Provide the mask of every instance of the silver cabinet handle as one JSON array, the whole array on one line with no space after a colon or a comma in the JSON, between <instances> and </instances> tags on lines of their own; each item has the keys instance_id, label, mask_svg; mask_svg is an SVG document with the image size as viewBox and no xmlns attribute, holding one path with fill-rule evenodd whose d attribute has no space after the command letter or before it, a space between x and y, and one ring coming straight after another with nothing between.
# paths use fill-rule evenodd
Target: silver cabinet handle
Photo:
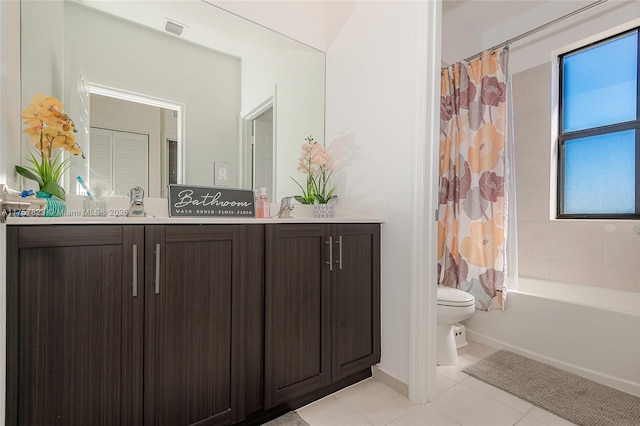
<instances>
[{"instance_id":1,"label":"silver cabinet handle","mask_svg":"<svg viewBox=\"0 0 640 426\"><path fill-rule=\"evenodd\" d=\"M155 293L158 294L160 293L160 244L156 244L155 249L156 247L155 253L156 257L155 272Z\"/></svg>"},{"instance_id":2,"label":"silver cabinet handle","mask_svg":"<svg viewBox=\"0 0 640 426\"><path fill-rule=\"evenodd\" d=\"M335 262L339 264L339 269L342 270L343 268L343 255L342 257L343 250L342 239L342 235L340 235L338 241L335 243L339 245L339 260L338 260Z\"/></svg>"},{"instance_id":3,"label":"silver cabinet handle","mask_svg":"<svg viewBox=\"0 0 640 426\"><path fill-rule=\"evenodd\" d=\"M332 248L333 240L331 236L330 235L329 240L330 241L324 242L329 245L329 262L324 262L330 266L330 271L333 271L333 265Z\"/></svg>"},{"instance_id":4,"label":"silver cabinet handle","mask_svg":"<svg viewBox=\"0 0 640 426\"><path fill-rule=\"evenodd\" d=\"M137 264L137 245L133 245L132 260L133 267L132 268L132 295L133 297L137 297L138 293L137 272L138 267Z\"/></svg>"}]
</instances>

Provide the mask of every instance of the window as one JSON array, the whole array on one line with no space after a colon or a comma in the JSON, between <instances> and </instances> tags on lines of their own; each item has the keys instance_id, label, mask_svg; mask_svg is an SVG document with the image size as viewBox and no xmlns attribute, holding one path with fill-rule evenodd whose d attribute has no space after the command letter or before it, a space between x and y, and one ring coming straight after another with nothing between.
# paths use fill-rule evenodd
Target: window
<instances>
[{"instance_id":1,"label":"window","mask_svg":"<svg viewBox=\"0 0 640 426\"><path fill-rule=\"evenodd\" d=\"M559 58L560 80L558 155L558 218L640 218L640 116L639 95L640 91L639 38L639 28L565 54Z\"/></svg>"}]
</instances>

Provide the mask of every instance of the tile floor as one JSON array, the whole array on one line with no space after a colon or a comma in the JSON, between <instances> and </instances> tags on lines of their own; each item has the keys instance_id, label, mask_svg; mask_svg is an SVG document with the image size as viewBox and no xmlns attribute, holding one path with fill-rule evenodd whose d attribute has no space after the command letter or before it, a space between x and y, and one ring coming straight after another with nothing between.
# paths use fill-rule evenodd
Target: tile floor
<instances>
[{"instance_id":1,"label":"tile floor","mask_svg":"<svg viewBox=\"0 0 640 426\"><path fill-rule=\"evenodd\" d=\"M424 405L418 405L375 379L371 378L335 393L297 410L298 414L312 426L358 426L379 425L402 426L460 425L467 426L496 426L507 425L530 426L550 425L557 426L573 424L546 411L533 406L529 403L467 375L461 372L465 367L498 350L469 340L469 346L459 349L459 365L450 367L438 367L437 387L438 393L436 400Z\"/></svg>"}]
</instances>

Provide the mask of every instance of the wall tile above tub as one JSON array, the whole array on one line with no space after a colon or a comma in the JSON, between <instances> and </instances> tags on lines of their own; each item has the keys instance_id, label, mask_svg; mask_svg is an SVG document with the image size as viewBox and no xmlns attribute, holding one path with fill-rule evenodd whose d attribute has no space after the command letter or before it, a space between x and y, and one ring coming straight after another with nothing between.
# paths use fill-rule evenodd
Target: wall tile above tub
<instances>
[{"instance_id":1,"label":"wall tile above tub","mask_svg":"<svg viewBox=\"0 0 640 426\"><path fill-rule=\"evenodd\" d=\"M640 267L640 236L635 234L633 229L636 223L616 223L603 225L603 264L606 266L617 266ZM640 275L636 279L640 283Z\"/></svg>"},{"instance_id":2,"label":"wall tile above tub","mask_svg":"<svg viewBox=\"0 0 640 426\"><path fill-rule=\"evenodd\" d=\"M517 229L518 237L518 245L523 249L519 252L520 258L548 259L551 243L551 225L549 221L536 221L520 222Z\"/></svg>"},{"instance_id":3,"label":"wall tile above tub","mask_svg":"<svg viewBox=\"0 0 640 426\"><path fill-rule=\"evenodd\" d=\"M513 96L514 114L517 115L542 110L549 110L551 103L551 88L548 83L551 77L551 64L543 64L536 67L518 73L513 76Z\"/></svg>"},{"instance_id":4,"label":"wall tile above tub","mask_svg":"<svg viewBox=\"0 0 640 426\"><path fill-rule=\"evenodd\" d=\"M535 182L530 184L517 184L516 196L517 212L517 218L518 222L535 221L541 221L548 220L549 214L549 209L548 186L543 182ZM520 196L520 194L526 194L526 196Z\"/></svg>"},{"instance_id":5,"label":"wall tile above tub","mask_svg":"<svg viewBox=\"0 0 640 426\"><path fill-rule=\"evenodd\" d=\"M515 168L517 184L530 184L534 182L543 183L547 189L547 196L550 177L550 164L549 160L550 152L550 134L545 135L538 130L549 126L550 117L549 112L542 111L515 117L514 122L514 128L516 141L515 154L516 163Z\"/></svg>"},{"instance_id":6,"label":"wall tile above tub","mask_svg":"<svg viewBox=\"0 0 640 426\"><path fill-rule=\"evenodd\" d=\"M551 281L559 281L598 287L602 285L602 264L598 262L572 261L565 260L550 260L550 272L549 277Z\"/></svg>"},{"instance_id":7,"label":"wall tile above tub","mask_svg":"<svg viewBox=\"0 0 640 426\"><path fill-rule=\"evenodd\" d=\"M636 266L605 266L603 268L602 286L608 288L640 293L640 267Z\"/></svg>"},{"instance_id":8,"label":"wall tile above tub","mask_svg":"<svg viewBox=\"0 0 640 426\"><path fill-rule=\"evenodd\" d=\"M602 264L602 223L597 222L579 221L553 221L551 224L551 246L550 255L552 260L564 260L581 262L596 263Z\"/></svg>"}]
</instances>

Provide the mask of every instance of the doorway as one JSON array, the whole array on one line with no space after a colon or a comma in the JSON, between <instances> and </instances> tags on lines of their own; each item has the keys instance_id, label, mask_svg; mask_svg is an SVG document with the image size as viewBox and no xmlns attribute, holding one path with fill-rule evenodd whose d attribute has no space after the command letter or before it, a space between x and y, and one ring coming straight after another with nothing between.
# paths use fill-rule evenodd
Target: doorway
<instances>
[{"instance_id":1,"label":"doorway","mask_svg":"<svg viewBox=\"0 0 640 426\"><path fill-rule=\"evenodd\" d=\"M267 188L267 193L270 199L274 202L276 189L274 172L275 168L275 149L276 145L275 124L276 117L274 106L273 97L270 97L255 108L249 113L243 116L243 159L244 169L243 173L244 185L255 190L263 187Z\"/></svg>"}]
</instances>

